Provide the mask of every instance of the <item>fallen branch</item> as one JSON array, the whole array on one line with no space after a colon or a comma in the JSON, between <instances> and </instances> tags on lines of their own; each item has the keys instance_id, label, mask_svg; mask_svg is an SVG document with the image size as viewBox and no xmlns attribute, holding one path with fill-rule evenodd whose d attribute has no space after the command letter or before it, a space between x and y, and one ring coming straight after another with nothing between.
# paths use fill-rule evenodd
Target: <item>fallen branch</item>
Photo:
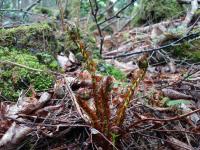
<instances>
[{"instance_id":1,"label":"fallen branch","mask_svg":"<svg viewBox=\"0 0 200 150\"><path fill-rule=\"evenodd\" d=\"M120 54L116 56L104 56L103 59L113 59L125 57L144 53L149 53L157 51L164 49L171 48L169 47L174 47L176 45L181 43L182 42L197 38L199 35L200 37L200 30L199 32L184 36L181 38L169 44L162 46L158 48L155 48L141 51L137 52L132 52L124 54Z\"/></svg>"},{"instance_id":2,"label":"fallen branch","mask_svg":"<svg viewBox=\"0 0 200 150\"><path fill-rule=\"evenodd\" d=\"M100 25L101 25L108 21L109 21L115 18L119 18L119 14L121 13L131 5L135 3L136 0L131 0L130 3L129 3L121 9L114 15L109 18L107 18L103 21L97 24Z\"/></svg>"},{"instance_id":3,"label":"fallen branch","mask_svg":"<svg viewBox=\"0 0 200 150\"><path fill-rule=\"evenodd\" d=\"M187 14L184 21L183 22L184 25L188 26L192 20L195 13L198 9L198 0L191 0L191 9Z\"/></svg>"},{"instance_id":4,"label":"fallen branch","mask_svg":"<svg viewBox=\"0 0 200 150\"><path fill-rule=\"evenodd\" d=\"M41 0L37 0L37 1L33 3L25 9L25 11L23 17L24 19L26 17L27 13L28 12L35 6L41 2Z\"/></svg>"},{"instance_id":5,"label":"fallen branch","mask_svg":"<svg viewBox=\"0 0 200 150\"><path fill-rule=\"evenodd\" d=\"M139 32L144 32L142 33L147 32L148 32L152 30L154 28L158 26L165 26L166 27L172 24L172 25L177 26L181 24L181 19L177 19L175 20L169 20L158 23L151 25L148 26L135 28L129 31L129 33L134 34L132 33Z\"/></svg>"},{"instance_id":6,"label":"fallen branch","mask_svg":"<svg viewBox=\"0 0 200 150\"><path fill-rule=\"evenodd\" d=\"M185 4L189 4L192 3L190 2L194 0L177 0L179 2L177 3ZM196 0L198 1L199 4L200 2L200 0Z\"/></svg>"},{"instance_id":7,"label":"fallen branch","mask_svg":"<svg viewBox=\"0 0 200 150\"><path fill-rule=\"evenodd\" d=\"M154 121L165 122L179 120L186 117L198 112L200 112L200 108L198 109L197 109L188 113L178 116L177 116L170 118L163 119L155 118L149 118L143 119L133 123L133 124L128 127L128 129L132 128L141 123L145 122Z\"/></svg>"}]
</instances>

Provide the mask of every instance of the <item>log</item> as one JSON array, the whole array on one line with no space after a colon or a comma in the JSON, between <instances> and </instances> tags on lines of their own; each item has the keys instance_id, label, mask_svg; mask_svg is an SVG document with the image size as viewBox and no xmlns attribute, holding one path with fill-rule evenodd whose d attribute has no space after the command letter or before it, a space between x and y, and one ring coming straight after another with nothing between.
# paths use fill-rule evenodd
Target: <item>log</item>
<instances>
[{"instance_id":1,"label":"log","mask_svg":"<svg viewBox=\"0 0 200 150\"><path fill-rule=\"evenodd\" d=\"M45 50L49 51L53 51L57 48L57 44L56 42L54 33L52 27L51 27L46 23L36 23L28 26L27 25L23 26L24 25L15 28L5 29L0 29L0 46L5 47L13 47L21 49L28 49L32 52L36 52Z\"/></svg>"},{"instance_id":2,"label":"log","mask_svg":"<svg viewBox=\"0 0 200 150\"><path fill-rule=\"evenodd\" d=\"M190 4L192 0L177 0L178 3L183 4ZM198 3L200 3L200 0L198 0Z\"/></svg>"}]
</instances>

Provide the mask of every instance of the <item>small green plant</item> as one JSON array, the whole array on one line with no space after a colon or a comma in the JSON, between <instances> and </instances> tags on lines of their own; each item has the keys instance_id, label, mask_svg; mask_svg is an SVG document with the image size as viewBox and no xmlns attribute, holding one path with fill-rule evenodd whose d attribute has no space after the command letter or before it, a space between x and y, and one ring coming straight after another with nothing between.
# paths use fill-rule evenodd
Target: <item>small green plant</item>
<instances>
[{"instance_id":1,"label":"small green plant","mask_svg":"<svg viewBox=\"0 0 200 150\"><path fill-rule=\"evenodd\" d=\"M169 97L164 97L162 101L163 101L164 105L164 106L169 107L177 107L181 105L182 104L187 104L185 105L190 104L191 104L191 101L182 99L175 100L167 98Z\"/></svg>"},{"instance_id":2,"label":"small green plant","mask_svg":"<svg viewBox=\"0 0 200 150\"><path fill-rule=\"evenodd\" d=\"M123 72L112 65L102 62L103 63L99 63L98 65L98 69L100 72L101 73L104 75L109 76L109 75L114 77L115 79L120 80L124 80L126 76L125 75Z\"/></svg>"},{"instance_id":3,"label":"small green plant","mask_svg":"<svg viewBox=\"0 0 200 150\"><path fill-rule=\"evenodd\" d=\"M198 40L194 40L192 43L188 43L186 42L180 45L175 46L174 48L169 51L172 51L172 54L175 56L182 58L186 58L192 62L198 62L200 61L200 57L199 46L198 48L199 43Z\"/></svg>"}]
</instances>

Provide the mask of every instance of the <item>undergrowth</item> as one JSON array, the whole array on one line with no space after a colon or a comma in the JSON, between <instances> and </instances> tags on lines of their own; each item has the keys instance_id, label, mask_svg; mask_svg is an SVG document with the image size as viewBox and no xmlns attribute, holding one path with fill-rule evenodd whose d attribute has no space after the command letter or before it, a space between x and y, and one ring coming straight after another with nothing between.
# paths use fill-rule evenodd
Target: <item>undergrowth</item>
<instances>
[{"instance_id":1,"label":"undergrowth","mask_svg":"<svg viewBox=\"0 0 200 150\"><path fill-rule=\"evenodd\" d=\"M19 93L24 89L28 89L30 85L36 90L45 90L51 87L53 83L54 77L53 75L48 74L44 72L38 72L26 69L27 68L20 67L15 65L7 64L6 65L2 63L0 66L0 92L2 96L6 99L14 101L19 97ZM45 70L50 69L55 71L58 67L57 62L49 55L43 55L48 58L43 58L42 60L47 62L40 62L37 57L27 52L26 53L18 50L14 48L6 48L1 47L0 50L0 60L3 61L8 61L27 66L28 67L36 69Z\"/></svg>"},{"instance_id":2,"label":"undergrowth","mask_svg":"<svg viewBox=\"0 0 200 150\"><path fill-rule=\"evenodd\" d=\"M156 23L161 21L167 19L174 17L177 17L177 18L184 13L184 8L175 0L140 0L138 3L138 5L134 7L133 12L132 11L134 17L132 22L134 26L135 25L141 25L147 23ZM177 15L178 13L178 16Z\"/></svg>"},{"instance_id":3,"label":"undergrowth","mask_svg":"<svg viewBox=\"0 0 200 150\"><path fill-rule=\"evenodd\" d=\"M97 67L99 72L103 75L106 76L112 76L116 79L121 81L126 79L126 77L124 73L120 70L112 65L102 61L103 62L98 63Z\"/></svg>"},{"instance_id":4,"label":"undergrowth","mask_svg":"<svg viewBox=\"0 0 200 150\"><path fill-rule=\"evenodd\" d=\"M78 29L72 27L69 31L71 38L79 49L85 61L87 69L91 77L92 83L91 91L92 95L93 108L81 94L76 94L77 100L78 103L85 113L86 113L93 128L97 129L99 132L104 134L110 141L117 146L122 133L123 125L124 122L126 109L128 108L130 101L134 98L134 93L140 82L145 75L148 65L147 59L147 55L142 56L138 61L138 65L139 67L137 71L133 77L132 75L131 84L127 85L125 89L122 89L117 86L117 89L116 87L114 75L117 78L122 78L123 75L120 75L118 70L114 69L113 67L108 65L104 66L107 71L104 76L100 76L96 73L98 72L97 68L98 64L93 60L90 54L86 49L85 44L81 38L80 34ZM96 144L108 149L112 149L108 142L107 144L100 134L95 134L94 137Z\"/></svg>"}]
</instances>

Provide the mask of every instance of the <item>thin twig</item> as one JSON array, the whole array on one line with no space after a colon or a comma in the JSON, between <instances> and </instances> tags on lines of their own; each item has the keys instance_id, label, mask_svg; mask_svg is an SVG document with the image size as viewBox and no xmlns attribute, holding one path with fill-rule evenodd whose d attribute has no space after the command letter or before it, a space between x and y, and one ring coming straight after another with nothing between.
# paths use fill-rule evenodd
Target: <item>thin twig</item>
<instances>
[{"instance_id":1,"label":"thin twig","mask_svg":"<svg viewBox=\"0 0 200 150\"><path fill-rule=\"evenodd\" d=\"M200 135L200 133L190 131L186 130L165 130L155 129L151 129L149 130L160 132L181 132L189 134Z\"/></svg>"},{"instance_id":2,"label":"thin twig","mask_svg":"<svg viewBox=\"0 0 200 150\"><path fill-rule=\"evenodd\" d=\"M44 72L53 74L58 75L62 75L64 74L60 74L60 73L49 70L44 70L32 68L25 65L20 64L12 62L8 60L4 60L6 61L0 61L0 64L7 64L16 66L27 69L32 71L39 72Z\"/></svg>"},{"instance_id":3,"label":"thin twig","mask_svg":"<svg viewBox=\"0 0 200 150\"><path fill-rule=\"evenodd\" d=\"M200 19L200 16L198 16L198 17L195 22L194 22L192 26L190 26L188 31L187 31L186 35L190 35L189 34L193 29L196 24L197 24Z\"/></svg>"},{"instance_id":4,"label":"thin twig","mask_svg":"<svg viewBox=\"0 0 200 150\"><path fill-rule=\"evenodd\" d=\"M103 47L104 39L100 26L98 23L97 17L98 11L99 9L98 4L96 0L94 0L95 4L95 9L93 6L91 0L89 0L91 11L93 17L98 30L100 38L100 56L102 53Z\"/></svg>"},{"instance_id":5,"label":"thin twig","mask_svg":"<svg viewBox=\"0 0 200 150\"><path fill-rule=\"evenodd\" d=\"M40 3L41 1L42 0L37 0L37 1L28 6L25 10L23 17L24 19L26 17L27 13L28 12L34 7Z\"/></svg>"},{"instance_id":6,"label":"thin twig","mask_svg":"<svg viewBox=\"0 0 200 150\"><path fill-rule=\"evenodd\" d=\"M110 20L111 20L115 18L119 18L119 14L121 13L131 5L135 3L136 0L131 0L130 3L129 3L122 8L114 15L109 18L107 18L103 21L97 24L100 25L101 25Z\"/></svg>"},{"instance_id":7,"label":"thin twig","mask_svg":"<svg viewBox=\"0 0 200 150\"><path fill-rule=\"evenodd\" d=\"M177 116L170 118L163 119L155 118L149 118L143 119L133 123L133 124L128 127L128 129L129 129L139 124L144 122L155 121L165 122L179 120L186 117L198 112L200 112L200 108L198 109L197 109L188 113L178 116Z\"/></svg>"}]
</instances>

